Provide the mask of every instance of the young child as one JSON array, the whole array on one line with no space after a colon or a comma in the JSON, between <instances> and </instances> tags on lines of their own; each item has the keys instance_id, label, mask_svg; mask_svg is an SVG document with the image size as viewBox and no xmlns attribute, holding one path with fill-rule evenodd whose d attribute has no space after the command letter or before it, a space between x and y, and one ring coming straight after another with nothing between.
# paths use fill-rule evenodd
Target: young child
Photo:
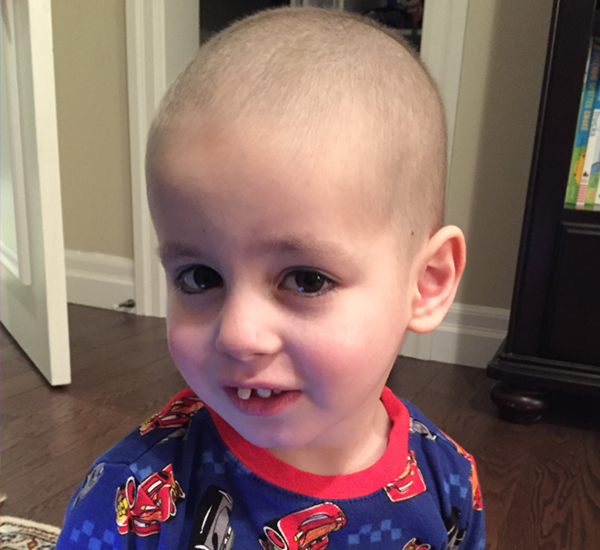
<instances>
[{"instance_id":1,"label":"young child","mask_svg":"<svg viewBox=\"0 0 600 550\"><path fill-rule=\"evenodd\" d=\"M408 330L424 333L439 325L453 300L465 261L465 241L459 228L443 225L446 145L443 109L435 86L420 61L393 33L357 16L327 10L286 8L263 12L234 24L207 43L170 89L150 130L147 161L149 201L168 282L168 341L174 361L191 388L178 394L164 409L98 459L70 503L58 549L109 549L113 548L307 550L355 548L483 550L484 520L474 459L432 424L412 405L396 398L384 385Z\"/></svg>"}]
</instances>

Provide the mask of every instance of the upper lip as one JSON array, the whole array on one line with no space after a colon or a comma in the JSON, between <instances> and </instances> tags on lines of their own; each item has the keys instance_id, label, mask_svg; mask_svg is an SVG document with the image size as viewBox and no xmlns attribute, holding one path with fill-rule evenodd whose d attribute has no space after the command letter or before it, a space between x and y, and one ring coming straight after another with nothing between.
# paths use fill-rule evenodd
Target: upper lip
<instances>
[{"instance_id":1,"label":"upper lip","mask_svg":"<svg viewBox=\"0 0 600 550\"><path fill-rule=\"evenodd\" d=\"M266 382L265 383L257 382L223 382L222 386L237 389L241 388L246 389L267 389L272 390L291 391L279 385Z\"/></svg>"}]
</instances>

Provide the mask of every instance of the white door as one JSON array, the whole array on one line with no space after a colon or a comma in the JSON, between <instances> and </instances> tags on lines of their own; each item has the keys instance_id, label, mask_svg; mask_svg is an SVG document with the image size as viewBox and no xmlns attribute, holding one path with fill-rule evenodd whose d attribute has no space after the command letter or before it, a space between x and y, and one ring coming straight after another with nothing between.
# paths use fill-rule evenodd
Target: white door
<instances>
[{"instance_id":1,"label":"white door","mask_svg":"<svg viewBox=\"0 0 600 550\"><path fill-rule=\"evenodd\" d=\"M70 384L70 364L65 270L56 114L52 28L50 0L2 0L1 53L2 57L1 92L2 109L1 192L0 202L1 282L0 321L52 385Z\"/></svg>"}]
</instances>

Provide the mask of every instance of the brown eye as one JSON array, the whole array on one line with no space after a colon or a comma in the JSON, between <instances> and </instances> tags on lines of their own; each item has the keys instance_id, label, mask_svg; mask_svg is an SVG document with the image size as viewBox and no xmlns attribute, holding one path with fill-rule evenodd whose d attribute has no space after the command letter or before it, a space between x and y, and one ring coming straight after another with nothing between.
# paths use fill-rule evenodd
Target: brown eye
<instances>
[{"instance_id":1,"label":"brown eye","mask_svg":"<svg viewBox=\"0 0 600 550\"><path fill-rule=\"evenodd\" d=\"M219 288L223 286L223 282L222 278L216 271L209 267L201 265L187 268L179 274L176 280L176 284L184 293L202 293L215 288Z\"/></svg>"},{"instance_id":2,"label":"brown eye","mask_svg":"<svg viewBox=\"0 0 600 550\"><path fill-rule=\"evenodd\" d=\"M331 279L318 271L306 269L299 269L290 272L286 275L282 283L283 287L294 292L309 295L316 296L324 294L334 288L335 284Z\"/></svg>"}]
</instances>

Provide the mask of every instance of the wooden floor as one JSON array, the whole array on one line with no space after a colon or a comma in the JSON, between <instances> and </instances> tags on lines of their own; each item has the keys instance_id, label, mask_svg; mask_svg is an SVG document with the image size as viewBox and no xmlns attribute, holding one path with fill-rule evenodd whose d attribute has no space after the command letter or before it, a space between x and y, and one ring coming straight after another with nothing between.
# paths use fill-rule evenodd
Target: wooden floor
<instances>
[{"instance_id":1,"label":"wooden floor","mask_svg":"<svg viewBox=\"0 0 600 550\"><path fill-rule=\"evenodd\" d=\"M168 356L163 320L137 317L128 314L69 305L73 384L64 388L50 388L3 329L1 339L2 367L1 406L1 491L9 496L2 508L2 515L13 515L60 526L66 503L95 457L135 427L185 385ZM388 384L400 396L412 400L430 419L474 454L478 464L487 522L488 550L590 550L600 548L600 409L585 398L561 398L545 420L533 426L512 425L498 419L488 396L492 383L481 369L399 358Z\"/></svg>"}]
</instances>

